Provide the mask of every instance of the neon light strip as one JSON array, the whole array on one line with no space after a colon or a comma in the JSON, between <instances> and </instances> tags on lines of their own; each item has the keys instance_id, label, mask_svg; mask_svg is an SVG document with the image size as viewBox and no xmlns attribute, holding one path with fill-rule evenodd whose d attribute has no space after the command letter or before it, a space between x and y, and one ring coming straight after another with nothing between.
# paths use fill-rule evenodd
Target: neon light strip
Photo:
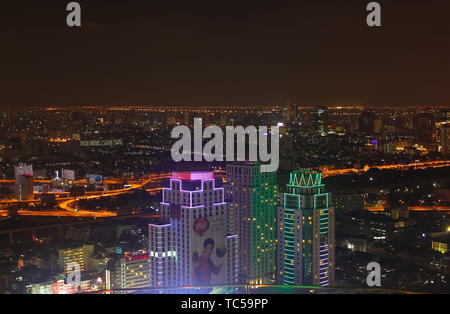
<instances>
[{"instance_id":1,"label":"neon light strip","mask_svg":"<svg viewBox=\"0 0 450 314\"><path fill-rule=\"evenodd\" d=\"M214 179L214 173L209 171L207 172L172 172L172 179L179 179L184 181L186 180L191 181L202 180L207 180Z\"/></svg>"},{"instance_id":2,"label":"neon light strip","mask_svg":"<svg viewBox=\"0 0 450 314\"><path fill-rule=\"evenodd\" d=\"M164 224L162 225L152 224L150 222L149 226L159 227L163 227L170 226L170 224Z\"/></svg>"},{"instance_id":3,"label":"neon light strip","mask_svg":"<svg viewBox=\"0 0 450 314\"><path fill-rule=\"evenodd\" d=\"M205 206L206 205L192 206L193 207L186 206L182 205L184 206L181 206L181 208L193 209L198 208L204 208Z\"/></svg>"},{"instance_id":4,"label":"neon light strip","mask_svg":"<svg viewBox=\"0 0 450 314\"><path fill-rule=\"evenodd\" d=\"M173 190L173 182L175 181L179 182L180 186L180 192L185 193L189 193L189 198L190 206L181 206L187 208L192 208L201 207L199 206L193 206L193 200L192 193L196 193L197 192L199 193L204 192L204 185L206 181L212 181L213 183L213 190L216 191L221 190L222 192L222 197L221 202L213 204L213 206L222 205L226 204L226 202L224 202L225 198L225 189L224 187L218 188L216 186L216 182L213 176L213 172L207 172L203 173L197 173L199 174L199 178L203 175L208 174L212 174L211 179L210 177L202 179L198 179L195 176L196 180L201 180L202 184L200 190L190 191L184 190L182 187L182 181L181 179L173 178L170 179L170 188L163 188L163 190L169 191ZM163 192L163 200L162 204L170 206L170 203L165 203L164 196L164 191ZM196 173L192 173L190 174L194 174Z\"/></svg>"}]
</instances>

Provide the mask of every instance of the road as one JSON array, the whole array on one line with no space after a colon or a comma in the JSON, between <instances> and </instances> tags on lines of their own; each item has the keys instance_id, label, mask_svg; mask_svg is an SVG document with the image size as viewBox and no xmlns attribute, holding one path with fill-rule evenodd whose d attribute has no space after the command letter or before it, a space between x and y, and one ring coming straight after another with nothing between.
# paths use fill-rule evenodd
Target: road
<instances>
[{"instance_id":1,"label":"road","mask_svg":"<svg viewBox=\"0 0 450 314\"><path fill-rule=\"evenodd\" d=\"M130 193L132 190L141 188L150 183L157 183L165 178L170 177L171 173L166 173L164 174L152 174L147 178L138 182L131 183L131 186L123 189L109 191L93 192L98 194L92 194L88 196L74 197L69 198L65 197L61 198L57 198L59 210L38 211L24 210L18 211L18 215L23 216L72 217L96 217L101 218L117 216L117 213L103 210L96 211L86 210L76 210L75 205L78 200L96 199ZM39 202L37 201L24 201L10 200L8 203L14 204L28 202ZM0 210L0 216L4 217L9 215L8 210ZM155 192L160 190L163 188L159 187L157 188L145 189L149 192ZM108 180L118 182L119 178L115 180Z\"/></svg>"}]
</instances>

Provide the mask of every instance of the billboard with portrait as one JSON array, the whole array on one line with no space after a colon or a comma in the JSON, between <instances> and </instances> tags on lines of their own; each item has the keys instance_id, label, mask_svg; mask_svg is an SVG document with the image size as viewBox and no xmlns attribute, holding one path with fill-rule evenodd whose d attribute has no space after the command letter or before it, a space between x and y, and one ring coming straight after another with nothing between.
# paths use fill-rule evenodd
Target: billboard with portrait
<instances>
[{"instance_id":1,"label":"billboard with portrait","mask_svg":"<svg viewBox=\"0 0 450 314\"><path fill-rule=\"evenodd\" d=\"M226 264L228 260L227 243L227 231L226 216L222 215L203 217L195 219L191 225L191 240L192 238L191 256L192 268L191 266L193 286L204 286L220 284L224 284L227 280L227 276L226 272L228 268Z\"/></svg>"}]
</instances>

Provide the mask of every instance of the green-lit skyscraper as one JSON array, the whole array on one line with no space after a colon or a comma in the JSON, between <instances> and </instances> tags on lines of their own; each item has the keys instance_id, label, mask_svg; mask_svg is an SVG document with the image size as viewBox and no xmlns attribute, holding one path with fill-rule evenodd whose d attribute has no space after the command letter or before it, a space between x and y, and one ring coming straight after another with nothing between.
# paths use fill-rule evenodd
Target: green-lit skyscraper
<instances>
[{"instance_id":1,"label":"green-lit skyscraper","mask_svg":"<svg viewBox=\"0 0 450 314\"><path fill-rule=\"evenodd\" d=\"M312 170L303 170L290 173L290 181L287 187L287 192L282 194L280 207L278 208L277 237L277 283L291 285L302 285L329 286L334 280L335 247L334 232L334 223L335 219L334 210L330 205L330 194L325 192L325 186L321 182L321 172Z\"/></svg>"},{"instance_id":2,"label":"green-lit skyscraper","mask_svg":"<svg viewBox=\"0 0 450 314\"><path fill-rule=\"evenodd\" d=\"M276 267L276 209L279 203L279 196L276 181L276 173L262 172L259 162L239 162L227 165L227 181L225 185L226 199L230 206L230 232L238 235L239 241L239 283L269 283L274 279Z\"/></svg>"}]
</instances>

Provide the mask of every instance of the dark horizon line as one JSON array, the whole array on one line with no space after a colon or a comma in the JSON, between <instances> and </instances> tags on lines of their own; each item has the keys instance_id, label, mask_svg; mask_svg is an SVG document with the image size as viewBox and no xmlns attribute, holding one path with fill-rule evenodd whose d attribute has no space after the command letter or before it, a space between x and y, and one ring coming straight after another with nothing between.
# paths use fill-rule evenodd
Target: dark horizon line
<instances>
[{"instance_id":1,"label":"dark horizon line","mask_svg":"<svg viewBox=\"0 0 450 314\"><path fill-rule=\"evenodd\" d=\"M264 108L265 107L283 107L289 104L287 101L283 103L261 104L179 104L168 104L124 105L62 105L58 106L50 105L0 105L0 110L6 110L11 111L24 109L29 110L58 110L81 109L103 109L107 108L118 109L147 109L180 108L184 109L207 108L213 108L228 107L232 109L237 107L243 110L258 107ZM381 104L373 104L369 105L361 104L302 104L295 102L289 102L290 105L295 105L299 107L309 108L322 107L328 107L336 108L340 107L347 108L362 108L366 109L375 108L383 108L388 107L394 109L404 109L411 108L409 109L442 108L450 108L450 105L436 105L432 104L420 105L403 105ZM241 106L247 106L244 108Z\"/></svg>"}]
</instances>

